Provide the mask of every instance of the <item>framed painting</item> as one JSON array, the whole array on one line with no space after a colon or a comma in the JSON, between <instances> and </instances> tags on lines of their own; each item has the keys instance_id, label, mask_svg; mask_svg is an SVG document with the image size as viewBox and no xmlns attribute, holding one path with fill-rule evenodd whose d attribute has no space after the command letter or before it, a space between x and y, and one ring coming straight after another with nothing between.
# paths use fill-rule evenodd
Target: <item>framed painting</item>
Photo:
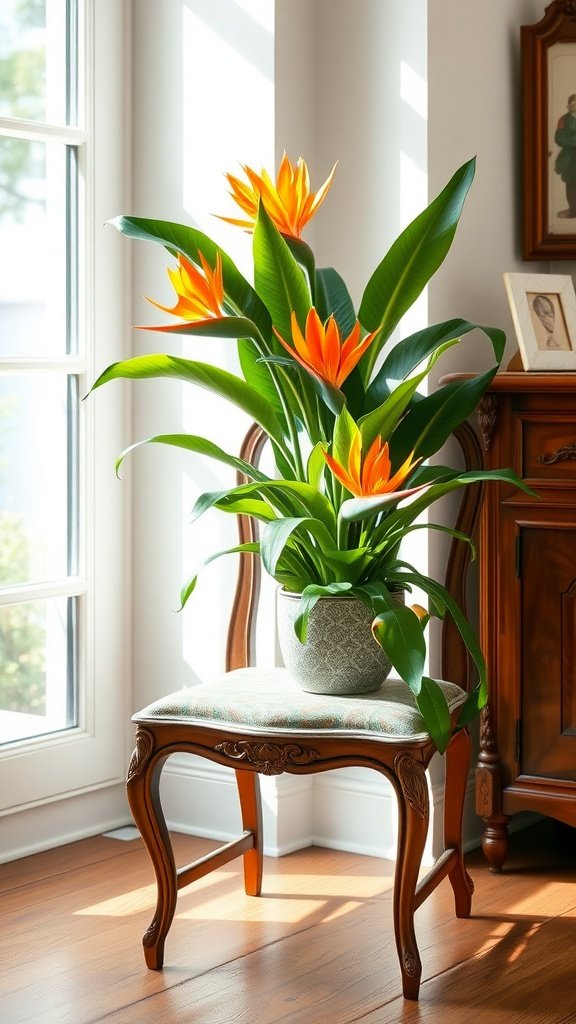
<instances>
[{"instance_id":1,"label":"framed painting","mask_svg":"<svg viewBox=\"0 0 576 1024\"><path fill-rule=\"evenodd\" d=\"M576 370L576 294L572 278L568 275L539 275L504 273L504 281L524 370L545 371Z\"/></svg>"},{"instance_id":2,"label":"framed painting","mask_svg":"<svg viewBox=\"0 0 576 1024\"><path fill-rule=\"evenodd\" d=\"M523 256L525 260L576 259L576 0L555 0L545 8L545 15L538 24L521 26L523 154Z\"/></svg>"}]
</instances>

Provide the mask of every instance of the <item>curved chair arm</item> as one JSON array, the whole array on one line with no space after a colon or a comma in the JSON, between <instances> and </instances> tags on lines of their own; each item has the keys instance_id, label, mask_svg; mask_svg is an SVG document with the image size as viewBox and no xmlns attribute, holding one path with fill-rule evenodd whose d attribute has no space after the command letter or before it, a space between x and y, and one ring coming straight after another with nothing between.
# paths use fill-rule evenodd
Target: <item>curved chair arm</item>
<instances>
[{"instance_id":1,"label":"curved chair arm","mask_svg":"<svg viewBox=\"0 0 576 1024\"><path fill-rule=\"evenodd\" d=\"M258 605L260 576L261 571L259 558L249 553L240 553L236 590L232 608L226 648L226 672L253 665L256 618ZM249 428L242 445L239 457L257 467L263 449L268 438L262 427L255 423ZM247 515L238 516L239 543L256 541L258 533L256 521ZM247 482L246 478L240 471L237 475L238 485Z\"/></svg>"}]
</instances>

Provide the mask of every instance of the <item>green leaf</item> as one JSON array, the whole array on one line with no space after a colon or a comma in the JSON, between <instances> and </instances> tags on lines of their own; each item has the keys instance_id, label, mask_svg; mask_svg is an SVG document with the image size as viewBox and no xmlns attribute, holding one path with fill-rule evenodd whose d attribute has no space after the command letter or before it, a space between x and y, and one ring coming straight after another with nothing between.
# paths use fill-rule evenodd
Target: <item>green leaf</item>
<instances>
[{"instance_id":1,"label":"green leaf","mask_svg":"<svg viewBox=\"0 0 576 1024\"><path fill-rule=\"evenodd\" d=\"M426 654L426 644L420 623L416 614L404 605L391 601L389 607L375 618L372 627L373 634L396 670L416 696L420 693Z\"/></svg>"},{"instance_id":2,"label":"green leaf","mask_svg":"<svg viewBox=\"0 0 576 1024\"><path fill-rule=\"evenodd\" d=\"M215 444L201 436L182 434L164 434L149 437L126 448L116 460L116 470L117 476L121 465L127 455L141 446L155 443L172 446L210 457L225 464L242 473L250 479L266 481L268 477L250 464L241 459L229 455Z\"/></svg>"},{"instance_id":3,"label":"green leaf","mask_svg":"<svg viewBox=\"0 0 576 1024\"><path fill-rule=\"evenodd\" d=\"M265 399L253 388L238 377L218 367L165 354L152 354L114 363L105 370L91 387L91 391L109 381L120 378L133 379L140 379L161 377L181 379L198 385L216 393L238 406L262 427L268 435L282 445L283 435L281 425Z\"/></svg>"},{"instance_id":4,"label":"green leaf","mask_svg":"<svg viewBox=\"0 0 576 1024\"><path fill-rule=\"evenodd\" d=\"M353 304L346 285L343 279L334 268L320 268L317 272L317 285L316 308L321 319L324 323L332 313L343 338L347 337L353 329L357 319Z\"/></svg>"},{"instance_id":5,"label":"green leaf","mask_svg":"<svg viewBox=\"0 0 576 1024\"><path fill-rule=\"evenodd\" d=\"M223 491L208 492L197 499L192 518L196 519L208 509L215 506L219 507L222 501L228 504L233 500L240 498L258 497L269 502L273 512L277 506L282 506L281 516L298 517L303 513L311 518L320 520L326 529L333 545L336 537L336 517L333 507L325 496L305 482L288 480L269 480L265 482L256 481ZM280 514L273 517L280 518Z\"/></svg>"},{"instance_id":6,"label":"green leaf","mask_svg":"<svg viewBox=\"0 0 576 1024\"><path fill-rule=\"evenodd\" d=\"M440 348L448 345L457 344L463 336L473 330L478 329L486 333L492 342L495 358L499 364L503 355L505 340L505 334L498 329L488 328L457 318L436 325L430 326L398 342L391 350L382 364L367 393L368 408L372 408L383 400L389 391L386 383L389 379L394 382L404 379L426 359Z\"/></svg>"},{"instance_id":7,"label":"green leaf","mask_svg":"<svg viewBox=\"0 0 576 1024\"><path fill-rule=\"evenodd\" d=\"M254 290L240 273L231 258L209 237L195 228L168 221L143 218L122 216L112 219L110 223L128 237L156 242L184 254L198 266L200 253L206 257L212 268L215 264L216 256L220 252L225 293L241 313L256 324L261 334L265 337L270 334L270 317L266 308Z\"/></svg>"},{"instance_id":8,"label":"green leaf","mask_svg":"<svg viewBox=\"0 0 576 1024\"><path fill-rule=\"evenodd\" d=\"M348 466L350 448L355 438L359 432L359 428L345 406L335 420L332 449L332 454L335 460L344 467Z\"/></svg>"},{"instance_id":9,"label":"green leaf","mask_svg":"<svg viewBox=\"0 0 576 1024\"><path fill-rule=\"evenodd\" d=\"M390 578L408 582L422 590L432 598L437 606L444 606L450 614L479 673L479 683L473 693L469 695L459 715L458 722L460 726L468 723L487 702L488 696L488 688L486 666L484 657L475 634L458 604L446 588L434 580L414 570L413 572L391 573Z\"/></svg>"},{"instance_id":10,"label":"green leaf","mask_svg":"<svg viewBox=\"0 0 576 1024\"><path fill-rule=\"evenodd\" d=\"M228 339L251 338L255 341L263 344L262 336L253 321L241 316L231 316L227 317L213 318L197 321L188 321L158 326L141 325L139 329L163 333L194 336L202 336Z\"/></svg>"},{"instance_id":11,"label":"green leaf","mask_svg":"<svg viewBox=\"0 0 576 1024\"><path fill-rule=\"evenodd\" d=\"M400 461L414 450L424 459L438 451L457 427L474 411L499 367L495 367L480 376L468 380L449 383L425 398L411 409L395 431L393 437L393 447L395 455Z\"/></svg>"},{"instance_id":12,"label":"green leaf","mask_svg":"<svg viewBox=\"0 0 576 1024\"><path fill-rule=\"evenodd\" d=\"M259 543L255 542L247 542L216 553L208 557L202 564L200 568L203 568L213 561L225 555L244 552L259 553L260 549ZM180 605L179 612L183 609L189 598L196 586L198 576L200 569L182 586L180 593Z\"/></svg>"},{"instance_id":13,"label":"green leaf","mask_svg":"<svg viewBox=\"0 0 576 1024\"><path fill-rule=\"evenodd\" d=\"M263 397L274 412L285 433L287 433L283 408L269 367L263 359L256 344L250 338L239 338L237 347L240 365L245 381Z\"/></svg>"},{"instance_id":14,"label":"green leaf","mask_svg":"<svg viewBox=\"0 0 576 1024\"><path fill-rule=\"evenodd\" d=\"M283 238L295 259L305 270L311 295L314 298L316 290L316 273L314 253L308 244L301 239L282 234Z\"/></svg>"},{"instance_id":15,"label":"green leaf","mask_svg":"<svg viewBox=\"0 0 576 1024\"><path fill-rule=\"evenodd\" d=\"M423 675L420 693L416 697L416 703L425 723L426 728L441 754L445 751L452 734L451 718L447 702L444 693L436 681L429 677Z\"/></svg>"},{"instance_id":16,"label":"green leaf","mask_svg":"<svg viewBox=\"0 0 576 1024\"><path fill-rule=\"evenodd\" d=\"M260 203L253 239L255 289L271 315L272 322L285 341L290 342L291 336L291 312L295 312L300 328L304 329L306 317L311 305L311 296L301 268L295 260L284 239L270 219L262 203Z\"/></svg>"},{"instance_id":17,"label":"green leaf","mask_svg":"<svg viewBox=\"0 0 576 1024\"><path fill-rule=\"evenodd\" d=\"M307 482L316 490L321 490L324 473L327 464L324 455L328 448L327 443L319 440L312 450L308 459L306 471Z\"/></svg>"},{"instance_id":18,"label":"green leaf","mask_svg":"<svg viewBox=\"0 0 576 1024\"><path fill-rule=\"evenodd\" d=\"M306 549L309 555L313 557L313 549L309 541L309 537L313 537L320 545L321 549L331 549L333 545L333 539L322 522L310 517L286 517L267 524L262 536L262 559L265 569L274 578L277 565L293 533L304 533L309 535Z\"/></svg>"},{"instance_id":19,"label":"green leaf","mask_svg":"<svg viewBox=\"0 0 576 1024\"><path fill-rule=\"evenodd\" d=\"M322 552L322 557L325 567L331 570L335 581L341 582L346 580L355 586L360 579L364 578L374 560L370 547L364 546L359 548L343 550L327 550Z\"/></svg>"},{"instance_id":20,"label":"green leaf","mask_svg":"<svg viewBox=\"0 0 576 1024\"><path fill-rule=\"evenodd\" d=\"M389 438L411 401L420 383L428 375L430 368L429 364L421 373L410 379L398 384L392 392L379 407L362 417L358 423L362 434L363 448L366 452L378 434L385 439Z\"/></svg>"},{"instance_id":21,"label":"green leaf","mask_svg":"<svg viewBox=\"0 0 576 1024\"><path fill-rule=\"evenodd\" d=\"M362 521L375 515L379 512L427 487L426 483L419 486L385 494L370 495L366 497L346 499L340 507L339 516L346 522Z\"/></svg>"},{"instance_id":22,"label":"green leaf","mask_svg":"<svg viewBox=\"0 0 576 1024\"><path fill-rule=\"evenodd\" d=\"M391 510L378 531L403 530L414 521L423 511L440 498L463 486L491 481L505 482L517 487L531 496L538 496L517 475L512 469L501 470L478 470L463 472L452 479L414 489L424 491L410 505L400 509ZM354 499L359 502L369 502L375 499ZM343 515L344 506L352 503L345 502L341 508L339 515Z\"/></svg>"},{"instance_id":23,"label":"green leaf","mask_svg":"<svg viewBox=\"0 0 576 1024\"><path fill-rule=\"evenodd\" d=\"M364 381L369 381L381 347L401 318L412 305L432 276L441 265L451 245L466 196L474 176L475 160L470 160L459 169L442 192L401 234L372 275L364 292L359 313L360 322L370 332L382 326L382 334L369 348L361 360Z\"/></svg>"},{"instance_id":24,"label":"green leaf","mask_svg":"<svg viewBox=\"0 0 576 1024\"><path fill-rule=\"evenodd\" d=\"M302 592L298 615L296 617L294 626L296 635L302 644L306 643L309 618L314 606L321 597L326 596L346 593L352 589L352 585L348 582L344 582L338 583L334 582L326 585L312 584L306 587Z\"/></svg>"}]
</instances>

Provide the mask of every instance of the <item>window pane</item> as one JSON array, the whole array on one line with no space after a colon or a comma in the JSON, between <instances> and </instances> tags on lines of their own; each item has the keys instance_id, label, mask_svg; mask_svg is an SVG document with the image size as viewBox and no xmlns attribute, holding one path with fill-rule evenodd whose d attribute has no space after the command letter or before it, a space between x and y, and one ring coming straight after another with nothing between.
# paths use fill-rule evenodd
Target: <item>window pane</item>
<instances>
[{"instance_id":1,"label":"window pane","mask_svg":"<svg viewBox=\"0 0 576 1024\"><path fill-rule=\"evenodd\" d=\"M76 381L61 373L0 374L0 587L62 578L77 571L75 546L77 513L76 503Z\"/></svg>"},{"instance_id":2,"label":"window pane","mask_svg":"<svg viewBox=\"0 0 576 1024\"><path fill-rule=\"evenodd\" d=\"M48 600L27 602L0 606L0 744L71 727L76 724L75 677L75 655L72 639L78 598L56 598Z\"/></svg>"},{"instance_id":3,"label":"window pane","mask_svg":"<svg viewBox=\"0 0 576 1024\"><path fill-rule=\"evenodd\" d=\"M63 124L71 120L70 103L68 97L69 85L66 67L70 43L67 37L67 25L73 25L73 4L64 0L3 0L0 4L0 115Z\"/></svg>"},{"instance_id":4,"label":"window pane","mask_svg":"<svg viewBox=\"0 0 576 1024\"><path fill-rule=\"evenodd\" d=\"M65 146L0 137L0 356L59 356L74 351L75 325L72 321L68 296L75 288L75 268L70 265L70 232L75 210L75 190L73 156Z\"/></svg>"}]
</instances>

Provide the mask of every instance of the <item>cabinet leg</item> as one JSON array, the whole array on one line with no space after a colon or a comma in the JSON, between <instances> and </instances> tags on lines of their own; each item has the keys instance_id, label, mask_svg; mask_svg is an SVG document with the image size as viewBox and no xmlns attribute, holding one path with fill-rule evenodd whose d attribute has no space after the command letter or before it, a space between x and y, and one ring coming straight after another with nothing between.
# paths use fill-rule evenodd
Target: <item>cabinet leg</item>
<instances>
[{"instance_id":1,"label":"cabinet leg","mask_svg":"<svg viewBox=\"0 0 576 1024\"><path fill-rule=\"evenodd\" d=\"M504 862L508 854L509 848L508 817L499 814L499 816L485 819L486 825L482 841L482 848L492 873L500 873Z\"/></svg>"}]
</instances>

